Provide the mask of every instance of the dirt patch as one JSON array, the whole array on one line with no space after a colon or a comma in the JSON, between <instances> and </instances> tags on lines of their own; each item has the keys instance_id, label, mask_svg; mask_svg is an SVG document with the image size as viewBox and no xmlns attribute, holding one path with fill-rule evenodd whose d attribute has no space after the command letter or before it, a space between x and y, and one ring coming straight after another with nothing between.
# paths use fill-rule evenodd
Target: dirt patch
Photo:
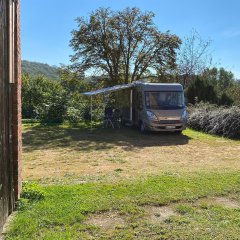
<instances>
[{"instance_id":1,"label":"dirt patch","mask_svg":"<svg viewBox=\"0 0 240 240\"><path fill-rule=\"evenodd\" d=\"M155 224L160 223L165 220L172 216L176 216L177 214L173 209L172 207L168 206L147 206L145 207L145 211L147 214L148 219L151 223Z\"/></svg>"},{"instance_id":2,"label":"dirt patch","mask_svg":"<svg viewBox=\"0 0 240 240\"><path fill-rule=\"evenodd\" d=\"M230 198L224 197L210 197L212 198L207 198L199 200L197 204L203 204L216 205L220 205L227 208L235 209L240 208L240 204L235 200Z\"/></svg>"},{"instance_id":3,"label":"dirt patch","mask_svg":"<svg viewBox=\"0 0 240 240\"><path fill-rule=\"evenodd\" d=\"M123 218L119 213L115 212L105 212L103 213L93 214L89 216L89 217L86 222L87 224L94 225L101 228L105 230L112 230L118 227L120 227L124 226L125 222Z\"/></svg>"},{"instance_id":4,"label":"dirt patch","mask_svg":"<svg viewBox=\"0 0 240 240\"><path fill-rule=\"evenodd\" d=\"M216 197L212 199L214 203L215 202L216 204L223 205L224 207L231 208L240 208L240 206L238 202L232 199L223 197Z\"/></svg>"}]
</instances>

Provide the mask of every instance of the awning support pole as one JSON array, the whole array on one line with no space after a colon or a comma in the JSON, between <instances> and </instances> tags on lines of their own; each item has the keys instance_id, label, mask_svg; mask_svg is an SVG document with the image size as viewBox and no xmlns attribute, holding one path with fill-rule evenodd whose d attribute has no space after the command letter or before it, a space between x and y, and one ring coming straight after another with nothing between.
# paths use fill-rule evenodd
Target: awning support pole
<instances>
[{"instance_id":1,"label":"awning support pole","mask_svg":"<svg viewBox=\"0 0 240 240\"><path fill-rule=\"evenodd\" d=\"M90 99L91 99L90 109L91 119L90 127L92 132L92 95Z\"/></svg>"},{"instance_id":2,"label":"awning support pole","mask_svg":"<svg viewBox=\"0 0 240 240\"><path fill-rule=\"evenodd\" d=\"M130 93L130 120L132 123L133 117L133 91L131 88Z\"/></svg>"}]
</instances>

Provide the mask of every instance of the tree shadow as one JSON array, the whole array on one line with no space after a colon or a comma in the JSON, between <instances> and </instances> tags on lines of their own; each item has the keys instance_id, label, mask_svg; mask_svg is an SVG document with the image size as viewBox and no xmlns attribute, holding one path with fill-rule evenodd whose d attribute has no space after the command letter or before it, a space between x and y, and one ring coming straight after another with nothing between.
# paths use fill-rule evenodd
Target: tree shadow
<instances>
[{"instance_id":1,"label":"tree shadow","mask_svg":"<svg viewBox=\"0 0 240 240\"><path fill-rule=\"evenodd\" d=\"M23 134L24 151L29 152L35 150L40 150L58 148L69 149L77 151L106 150L119 146L128 151L133 151L144 148L156 146L166 146L183 145L187 144L190 138L187 136L182 134L170 133L154 132L146 134L142 134L137 130L133 128L109 129L95 128L91 130L87 128L66 128L55 126L36 126L26 130Z\"/></svg>"}]
</instances>

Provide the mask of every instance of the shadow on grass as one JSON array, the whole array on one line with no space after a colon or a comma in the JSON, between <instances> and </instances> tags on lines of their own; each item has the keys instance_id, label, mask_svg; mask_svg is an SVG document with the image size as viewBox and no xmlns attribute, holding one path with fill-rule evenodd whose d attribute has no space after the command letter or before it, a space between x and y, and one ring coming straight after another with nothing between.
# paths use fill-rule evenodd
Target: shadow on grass
<instances>
[{"instance_id":1,"label":"shadow on grass","mask_svg":"<svg viewBox=\"0 0 240 240\"><path fill-rule=\"evenodd\" d=\"M154 133L142 134L133 128L109 129L95 128L91 130L87 128L67 128L56 126L36 126L28 129L23 133L23 142L25 151L29 151L54 148L70 148L71 150L82 151L101 150L105 150L120 146L127 151L132 151L143 148L157 146L161 146L182 145L187 144L190 138L185 135L173 133L160 133L162 132Z\"/></svg>"}]
</instances>

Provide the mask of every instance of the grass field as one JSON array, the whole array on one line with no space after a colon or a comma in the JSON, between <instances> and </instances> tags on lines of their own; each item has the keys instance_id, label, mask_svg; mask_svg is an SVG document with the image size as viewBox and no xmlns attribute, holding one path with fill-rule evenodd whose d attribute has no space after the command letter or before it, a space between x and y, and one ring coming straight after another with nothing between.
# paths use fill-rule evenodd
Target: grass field
<instances>
[{"instance_id":1,"label":"grass field","mask_svg":"<svg viewBox=\"0 0 240 240\"><path fill-rule=\"evenodd\" d=\"M229 140L200 133L190 130L186 130L182 135L161 133L155 133L144 135L140 134L136 129L105 129L97 128L91 131L85 128L53 127L31 127L25 126L23 137L24 148L23 159L24 163L23 168L23 174L24 180L36 180L42 182L51 182L64 181L68 183L91 181L108 180L113 181L121 179L140 177L156 174L169 173L174 173L208 171L217 171L240 170L240 141Z\"/></svg>"},{"instance_id":2,"label":"grass field","mask_svg":"<svg viewBox=\"0 0 240 240\"><path fill-rule=\"evenodd\" d=\"M189 130L184 131L182 135L161 133L142 135L135 129L105 129L95 128L91 131L85 127L73 128L65 126L58 127L54 126L43 127L36 125L24 125L24 133L23 174L24 180L37 182L41 187L24 189L26 193L18 206L19 210L6 236L6 239L154 239L239 239L240 219L240 142L212 136ZM43 198L38 198L38 194L43 194Z\"/></svg>"}]
</instances>

